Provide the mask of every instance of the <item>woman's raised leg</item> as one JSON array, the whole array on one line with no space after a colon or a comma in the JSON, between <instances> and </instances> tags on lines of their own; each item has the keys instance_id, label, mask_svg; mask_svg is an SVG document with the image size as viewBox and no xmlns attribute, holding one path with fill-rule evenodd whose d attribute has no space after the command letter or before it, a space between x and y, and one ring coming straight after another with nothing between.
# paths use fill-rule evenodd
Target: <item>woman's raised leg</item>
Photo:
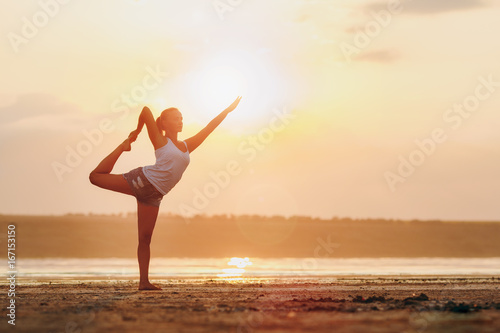
<instances>
[{"instance_id":1,"label":"woman's raised leg","mask_svg":"<svg viewBox=\"0 0 500 333\"><path fill-rule=\"evenodd\" d=\"M158 215L159 207L147 205L138 202L138 238L139 242L137 252L140 273L139 290L160 290L161 288L150 283L148 275L149 274L150 248L151 239Z\"/></svg>"},{"instance_id":2,"label":"woman's raised leg","mask_svg":"<svg viewBox=\"0 0 500 333\"><path fill-rule=\"evenodd\" d=\"M126 140L119 145L114 151L101 161L97 167L90 173L89 178L91 183L99 187L110 190L126 194L133 195L133 193L124 177L120 174L110 174L116 162L123 152L132 150L130 136Z\"/></svg>"}]
</instances>

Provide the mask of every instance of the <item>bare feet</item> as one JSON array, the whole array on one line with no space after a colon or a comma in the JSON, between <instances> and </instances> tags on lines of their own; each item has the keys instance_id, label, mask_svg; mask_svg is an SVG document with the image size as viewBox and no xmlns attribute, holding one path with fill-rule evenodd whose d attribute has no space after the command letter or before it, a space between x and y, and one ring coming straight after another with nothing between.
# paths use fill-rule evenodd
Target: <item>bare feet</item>
<instances>
[{"instance_id":1,"label":"bare feet","mask_svg":"<svg viewBox=\"0 0 500 333\"><path fill-rule=\"evenodd\" d=\"M152 284L148 281L146 282L141 282L140 281L138 290L160 290L163 289L159 287Z\"/></svg>"},{"instance_id":2,"label":"bare feet","mask_svg":"<svg viewBox=\"0 0 500 333\"><path fill-rule=\"evenodd\" d=\"M121 146L124 152L125 151L130 151L131 149L131 144L136 141L138 135L138 131L134 131L130 133L127 139L122 142Z\"/></svg>"},{"instance_id":3,"label":"bare feet","mask_svg":"<svg viewBox=\"0 0 500 333\"><path fill-rule=\"evenodd\" d=\"M131 143L130 138L128 138L122 142L121 146L124 152L125 151L130 151L131 149Z\"/></svg>"}]
</instances>

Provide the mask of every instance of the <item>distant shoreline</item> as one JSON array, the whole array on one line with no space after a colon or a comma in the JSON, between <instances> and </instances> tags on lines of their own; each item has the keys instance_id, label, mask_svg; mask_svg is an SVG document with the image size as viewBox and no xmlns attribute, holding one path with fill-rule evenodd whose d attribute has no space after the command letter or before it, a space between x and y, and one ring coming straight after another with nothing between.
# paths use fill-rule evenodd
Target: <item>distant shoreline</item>
<instances>
[{"instance_id":1,"label":"distant shoreline","mask_svg":"<svg viewBox=\"0 0 500 333\"><path fill-rule=\"evenodd\" d=\"M222 258L226 257L295 258L327 257L332 258L357 258L400 257L404 258L425 257L473 258L500 257L500 222L420 221L368 220L338 219L326 220L303 217L221 216L200 216L189 219L166 214L158 218L151 245L152 257ZM0 215L0 237L6 237L8 224L16 224L16 250L19 258L45 258L54 257L77 258L135 258L137 242L137 222L134 213L125 216L103 215L87 215L40 216ZM1 251L0 258L6 258L6 251Z\"/></svg>"},{"instance_id":2,"label":"distant shoreline","mask_svg":"<svg viewBox=\"0 0 500 333\"><path fill-rule=\"evenodd\" d=\"M389 218L365 218L343 217L336 217L326 218L303 215L292 216L290 217L282 215L261 215L243 214L239 215L229 214L204 214L191 217L185 217L181 215L170 213L160 213L159 218L183 219L187 220L220 218L224 219L245 218L259 219L264 220L271 219L295 219L316 221L329 222L342 221L365 222L381 222L379 221L402 223L453 223L500 223L500 220L452 220L430 219L411 219ZM85 218L101 218L128 219L132 217L136 218L136 212L129 212L103 214L87 213L76 213L54 214L16 214L0 213L0 221L10 218L45 218L49 217L58 218L65 217L72 218L76 217Z\"/></svg>"}]
</instances>

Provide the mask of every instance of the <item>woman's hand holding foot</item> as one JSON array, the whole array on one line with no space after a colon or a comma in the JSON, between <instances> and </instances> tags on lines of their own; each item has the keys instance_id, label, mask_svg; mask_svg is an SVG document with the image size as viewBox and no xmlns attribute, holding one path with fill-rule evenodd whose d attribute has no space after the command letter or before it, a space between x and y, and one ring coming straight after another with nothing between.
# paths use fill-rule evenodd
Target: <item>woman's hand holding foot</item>
<instances>
[{"instance_id":1,"label":"woman's hand holding foot","mask_svg":"<svg viewBox=\"0 0 500 333\"><path fill-rule=\"evenodd\" d=\"M120 145L123 151L130 151L131 149L131 143L130 138L128 138L124 140L121 145Z\"/></svg>"},{"instance_id":2,"label":"woman's hand holding foot","mask_svg":"<svg viewBox=\"0 0 500 333\"><path fill-rule=\"evenodd\" d=\"M132 132L131 132L126 140L123 141L121 145L124 152L125 151L130 151L131 149L131 144L136 141L139 132L140 131L136 130Z\"/></svg>"},{"instance_id":3,"label":"woman's hand holding foot","mask_svg":"<svg viewBox=\"0 0 500 333\"><path fill-rule=\"evenodd\" d=\"M140 133L140 130L137 129L133 131L129 134L128 140L129 138L130 142L131 143L135 142L137 138Z\"/></svg>"}]
</instances>

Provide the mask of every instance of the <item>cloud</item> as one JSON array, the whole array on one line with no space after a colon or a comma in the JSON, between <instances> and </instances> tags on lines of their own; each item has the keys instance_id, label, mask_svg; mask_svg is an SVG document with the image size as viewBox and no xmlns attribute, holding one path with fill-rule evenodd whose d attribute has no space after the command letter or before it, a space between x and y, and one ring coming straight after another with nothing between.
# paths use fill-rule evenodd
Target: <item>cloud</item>
<instances>
[{"instance_id":1,"label":"cloud","mask_svg":"<svg viewBox=\"0 0 500 333\"><path fill-rule=\"evenodd\" d=\"M353 60L358 61L364 61L382 63L390 63L394 62L399 58L399 54L397 52L390 50L378 50L376 51L366 52L362 52Z\"/></svg>"},{"instance_id":2,"label":"cloud","mask_svg":"<svg viewBox=\"0 0 500 333\"><path fill-rule=\"evenodd\" d=\"M67 113L70 113L76 109L69 104L63 103L53 96L45 94L27 94L25 95L21 95L9 105L0 108L0 120L3 124L17 121L29 118L33 118L45 115L59 115Z\"/></svg>"},{"instance_id":3,"label":"cloud","mask_svg":"<svg viewBox=\"0 0 500 333\"><path fill-rule=\"evenodd\" d=\"M64 102L52 95L46 94L27 94L17 96L17 98L12 98L6 106L0 108L0 126L5 130L31 130L35 129L56 130L70 130L79 129L89 122L89 117L84 114L78 107L70 103Z\"/></svg>"},{"instance_id":4,"label":"cloud","mask_svg":"<svg viewBox=\"0 0 500 333\"><path fill-rule=\"evenodd\" d=\"M405 1L401 1L403 7L403 13L417 14L421 15L428 14L436 14L456 11L482 8L488 5L483 0L450 0L452 1L444 0L407 0ZM378 2L367 5L366 9L371 11L385 9L387 8L387 1L383 2Z\"/></svg>"}]
</instances>

